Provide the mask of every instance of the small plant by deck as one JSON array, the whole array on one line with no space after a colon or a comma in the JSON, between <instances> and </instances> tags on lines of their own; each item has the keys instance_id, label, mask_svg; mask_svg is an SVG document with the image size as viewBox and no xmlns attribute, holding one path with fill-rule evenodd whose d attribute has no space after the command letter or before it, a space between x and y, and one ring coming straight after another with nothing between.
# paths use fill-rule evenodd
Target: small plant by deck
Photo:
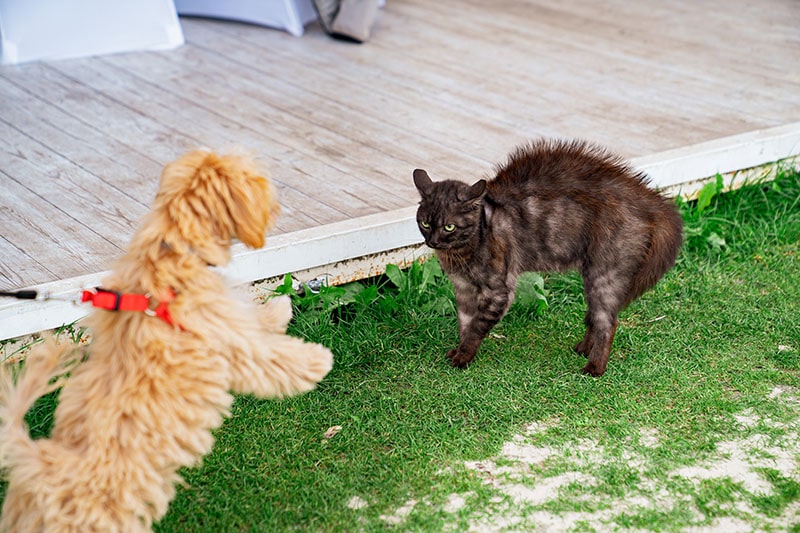
<instances>
[{"instance_id":1,"label":"small plant by deck","mask_svg":"<svg viewBox=\"0 0 800 533\"><path fill-rule=\"evenodd\" d=\"M419 531L531 529L589 531L628 528L669 532L694 527L724 530L800 531L800 238L800 175L786 169L772 182L722 194L720 183L712 183L696 201L682 205L687 240L674 270L622 314L607 374L598 380L578 373L584 361L570 349L582 336L583 299L580 276L574 274L527 278L514 306L485 342L475 363L466 370L452 369L443 356L458 338L452 288L434 261L416 264L404 271L390 267L382 279L299 294L288 280L278 292L293 294L296 310L291 333L328 345L337 357L334 369L314 392L279 402L239 397L234 405L235 416L218 431L216 447L199 468L183 472L186 482L157 531L375 531L390 528ZM47 405L33 417L46 416Z\"/></svg>"}]
</instances>

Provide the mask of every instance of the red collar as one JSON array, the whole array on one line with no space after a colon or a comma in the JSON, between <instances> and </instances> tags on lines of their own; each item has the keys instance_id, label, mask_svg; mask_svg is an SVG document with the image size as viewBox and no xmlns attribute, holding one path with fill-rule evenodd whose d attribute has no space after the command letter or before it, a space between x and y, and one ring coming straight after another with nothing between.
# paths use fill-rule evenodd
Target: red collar
<instances>
[{"instance_id":1,"label":"red collar","mask_svg":"<svg viewBox=\"0 0 800 533\"><path fill-rule=\"evenodd\" d=\"M169 312L168 305L175 297L174 292L170 288L165 296L155 308L151 308L151 296L148 294L125 294L101 288L89 290L83 290L81 298L81 303L91 302L92 306L98 308L113 311L136 311L143 312L148 315L157 317L164 321L171 326L175 326ZM179 324L179 328L183 329Z\"/></svg>"}]
</instances>

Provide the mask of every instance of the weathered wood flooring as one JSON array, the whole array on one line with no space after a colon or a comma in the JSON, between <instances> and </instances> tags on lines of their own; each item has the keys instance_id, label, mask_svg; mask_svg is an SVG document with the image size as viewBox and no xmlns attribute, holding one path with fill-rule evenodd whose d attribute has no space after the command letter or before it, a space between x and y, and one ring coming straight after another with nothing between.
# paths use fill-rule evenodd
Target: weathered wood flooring
<instances>
[{"instance_id":1,"label":"weathered wood flooring","mask_svg":"<svg viewBox=\"0 0 800 533\"><path fill-rule=\"evenodd\" d=\"M423 166L435 177L473 177L487 173L514 145L538 135L586 137L632 157L800 120L800 4L796 0L662 1L438 0L388 0L368 44L357 45L331 40L313 23L301 39L273 29L230 22L182 18L187 45L173 51L132 53L73 60L0 67L0 290L28 286L104 270L125 245L154 194L161 166L193 147L244 148L270 167L284 209L276 233L285 233L411 205L416 202L410 171Z\"/></svg>"}]
</instances>

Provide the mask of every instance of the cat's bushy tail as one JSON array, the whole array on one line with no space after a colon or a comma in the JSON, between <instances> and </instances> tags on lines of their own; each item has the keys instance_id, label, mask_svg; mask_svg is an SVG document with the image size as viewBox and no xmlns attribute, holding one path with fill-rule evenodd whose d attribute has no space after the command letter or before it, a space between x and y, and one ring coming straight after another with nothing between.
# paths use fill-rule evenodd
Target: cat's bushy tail
<instances>
[{"instance_id":1,"label":"cat's bushy tail","mask_svg":"<svg viewBox=\"0 0 800 533\"><path fill-rule=\"evenodd\" d=\"M625 305L631 302L658 282L674 264L683 241L683 222L680 214L675 206L665 198L665 209L654 225L651 234L650 245L641 264L640 268L633 278L630 292Z\"/></svg>"}]
</instances>

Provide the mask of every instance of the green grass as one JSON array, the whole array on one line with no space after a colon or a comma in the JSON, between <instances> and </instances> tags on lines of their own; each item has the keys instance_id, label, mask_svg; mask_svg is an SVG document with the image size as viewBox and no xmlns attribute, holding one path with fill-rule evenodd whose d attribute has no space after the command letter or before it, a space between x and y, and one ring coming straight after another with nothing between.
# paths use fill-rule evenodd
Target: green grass
<instances>
[{"instance_id":1,"label":"green grass","mask_svg":"<svg viewBox=\"0 0 800 533\"><path fill-rule=\"evenodd\" d=\"M470 527L547 528L545 520L559 520L557 528L582 531L628 528L670 531L692 526L716 527L727 520L751 529L790 530L800 521L800 436L800 175L783 170L774 182L722 194L714 183L697 202L682 204L687 240L674 270L622 314L607 373L599 379L579 374L584 361L570 349L582 336L583 300L579 275L529 276L518 302L493 332L468 370L451 369L443 354L458 341L452 289L434 262L403 272L392 268L384 279L294 298L297 310L290 333L330 346L336 356L335 368L313 393L276 402L238 396L230 418L216 434L216 446L200 467L183 471L185 482L157 531L376 531L391 528L417 531L464 530ZM323 436L332 425L342 428L332 439ZM365 503L361 509L347 507L355 496Z\"/></svg>"}]
</instances>

